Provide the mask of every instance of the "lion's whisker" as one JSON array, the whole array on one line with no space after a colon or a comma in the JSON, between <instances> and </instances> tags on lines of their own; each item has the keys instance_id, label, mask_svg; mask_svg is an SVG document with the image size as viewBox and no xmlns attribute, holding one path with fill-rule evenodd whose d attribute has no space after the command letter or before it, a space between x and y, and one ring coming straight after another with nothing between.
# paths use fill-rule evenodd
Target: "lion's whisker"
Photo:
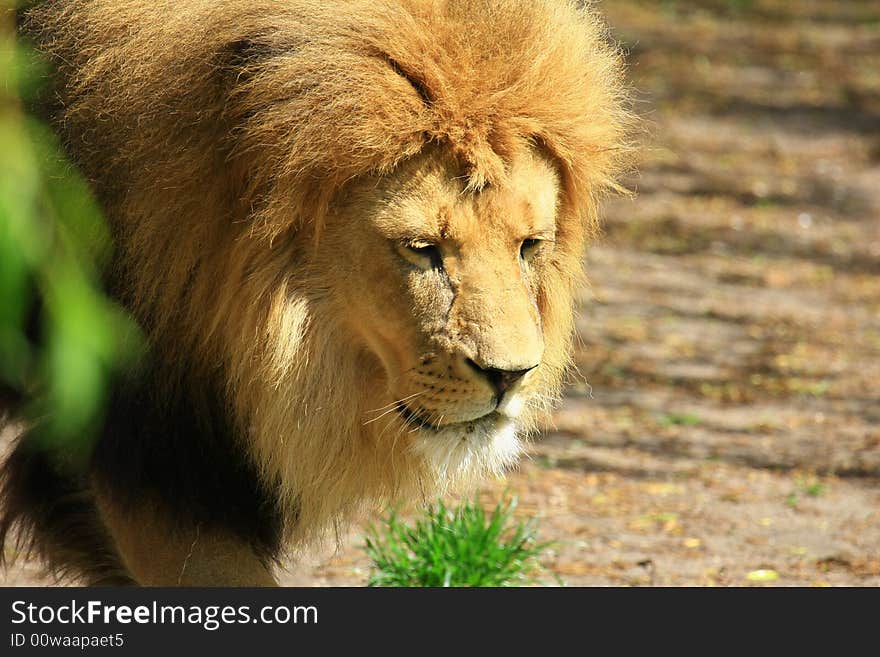
<instances>
[{"instance_id":1,"label":"lion's whisker","mask_svg":"<svg viewBox=\"0 0 880 657\"><path fill-rule=\"evenodd\" d=\"M408 396L394 402L386 406L371 412L377 412L381 410L385 410L381 414L363 423L363 427L374 422L397 410L400 404L425 393L427 391L422 391Z\"/></svg>"},{"instance_id":2,"label":"lion's whisker","mask_svg":"<svg viewBox=\"0 0 880 657\"><path fill-rule=\"evenodd\" d=\"M389 403L366 412L367 413L372 413L382 411L390 407L392 407L402 402L422 394L425 394L426 391L423 390L404 397L400 399L393 401Z\"/></svg>"}]
</instances>

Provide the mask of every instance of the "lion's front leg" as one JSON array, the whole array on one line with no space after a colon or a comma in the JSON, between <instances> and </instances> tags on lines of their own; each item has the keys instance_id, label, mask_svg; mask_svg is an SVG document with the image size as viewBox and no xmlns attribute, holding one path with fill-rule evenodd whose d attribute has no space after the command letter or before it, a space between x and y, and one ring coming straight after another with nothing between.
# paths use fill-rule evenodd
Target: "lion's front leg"
<instances>
[{"instance_id":1,"label":"lion's front leg","mask_svg":"<svg viewBox=\"0 0 880 657\"><path fill-rule=\"evenodd\" d=\"M230 533L205 528L195 525L182 529L173 527L171 521L153 507L145 505L135 509L123 509L105 496L98 495L98 505L103 519L116 544L119 555L131 575L139 584L149 586L277 586L277 582L263 559L258 556L252 548Z\"/></svg>"}]
</instances>

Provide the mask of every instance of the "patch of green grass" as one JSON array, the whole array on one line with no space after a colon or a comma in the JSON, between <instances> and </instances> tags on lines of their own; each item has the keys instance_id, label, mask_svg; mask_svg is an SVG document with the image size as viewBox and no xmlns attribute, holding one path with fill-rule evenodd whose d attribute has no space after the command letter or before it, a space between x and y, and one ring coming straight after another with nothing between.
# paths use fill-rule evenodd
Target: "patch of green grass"
<instances>
[{"instance_id":1,"label":"patch of green grass","mask_svg":"<svg viewBox=\"0 0 880 657\"><path fill-rule=\"evenodd\" d=\"M825 489L825 486L817 479L803 479L798 482L801 490L807 495L811 497L817 497L821 496Z\"/></svg>"},{"instance_id":2,"label":"patch of green grass","mask_svg":"<svg viewBox=\"0 0 880 657\"><path fill-rule=\"evenodd\" d=\"M815 498L821 496L825 491L825 486L818 478L805 478L801 477L796 480L797 490L790 493L786 498L786 505L793 509L797 508L800 494Z\"/></svg>"},{"instance_id":3,"label":"patch of green grass","mask_svg":"<svg viewBox=\"0 0 880 657\"><path fill-rule=\"evenodd\" d=\"M727 0L728 6L735 11L743 11L749 9L753 4L754 0Z\"/></svg>"},{"instance_id":4,"label":"patch of green grass","mask_svg":"<svg viewBox=\"0 0 880 657\"><path fill-rule=\"evenodd\" d=\"M533 458L533 461L537 466L545 469L549 469L557 467L558 461L556 457L545 455L538 455Z\"/></svg>"},{"instance_id":5,"label":"patch of green grass","mask_svg":"<svg viewBox=\"0 0 880 657\"><path fill-rule=\"evenodd\" d=\"M830 383L826 380L821 380L815 381L797 377L793 377L786 380L786 386L790 392L803 395L815 397L822 397L827 393L830 387Z\"/></svg>"},{"instance_id":6,"label":"patch of green grass","mask_svg":"<svg viewBox=\"0 0 880 657\"><path fill-rule=\"evenodd\" d=\"M820 496L825 488L821 483L815 482L810 484L806 487L805 491L809 496L816 497Z\"/></svg>"},{"instance_id":7,"label":"patch of green grass","mask_svg":"<svg viewBox=\"0 0 880 657\"><path fill-rule=\"evenodd\" d=\"M690 413L685 413L669 412L660 417L660 424L663 426L696 426L700 424L701 420L698 415Z\"/></svg>"},{"instance_id":8,"label":"patch of green grass","mask_svg":"<svg viewBox=\"0 0 880 657\"><path fill-rule=\"evenodd\" d=\"M502 587L530 583L532 574L541 569L536 559L550 544L537 542L535 525L529 521L514 522L512 516L516 503L516 498L498 503L489 514L475 501L467 501L454 510L447 508L441 500L412 525L402 522L393 511L381 529L372 526L365 541L365 550L371 558L373 571L367 586L416 587Z\"/></svg>"}]
</instances>

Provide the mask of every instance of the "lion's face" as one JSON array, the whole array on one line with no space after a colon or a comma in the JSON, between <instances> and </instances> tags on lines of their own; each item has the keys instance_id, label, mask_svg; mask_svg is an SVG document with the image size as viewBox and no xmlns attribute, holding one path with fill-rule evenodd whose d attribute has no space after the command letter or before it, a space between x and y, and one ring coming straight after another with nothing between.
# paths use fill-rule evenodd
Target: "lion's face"
<instances>
[{"instance_id":1,"label":"lion's face","mask_svg":"<svg viewBox=\"0 0 880 657\"><path fill-rule=\"evenodd\" d=\"M533 150L526 150L512 162L509 178L504 184L470 192L461 168L440 152L428 153L402 165L391 176L361 181L344 196L321 242L332 248L337 292L354 342L375 361L373 381L367 374L362 384L373 388L371 408L364 408L364 423L380 423L389 436L408 435L416 449L445 469L475 450L485 452L485 458L507 461L517 453L516 426L542 388L542 365L545 348L541 294L546 271L552 265L560 181L549 159Z\"/></svg>"}]
</instances>

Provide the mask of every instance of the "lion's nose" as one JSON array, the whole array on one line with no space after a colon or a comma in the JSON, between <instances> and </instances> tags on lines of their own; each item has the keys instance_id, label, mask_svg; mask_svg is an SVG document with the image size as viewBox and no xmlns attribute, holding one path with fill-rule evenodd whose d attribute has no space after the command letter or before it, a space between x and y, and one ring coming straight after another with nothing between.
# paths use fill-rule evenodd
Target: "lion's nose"
<instances>
[{"instance_id":1,"label":"lion's nose","mask_svg":"<svg viewBox=\"0 0 880 657\"><path fill-rule=\"evenodd\" d=\"M480 365L470 358L466 358L468 365L486 378L495 390L499 401L509 389L510 389L531 370L538 366L537 364L521 369L511 370L492 367L485 367Z\"/></svg>"}]
</instances>

